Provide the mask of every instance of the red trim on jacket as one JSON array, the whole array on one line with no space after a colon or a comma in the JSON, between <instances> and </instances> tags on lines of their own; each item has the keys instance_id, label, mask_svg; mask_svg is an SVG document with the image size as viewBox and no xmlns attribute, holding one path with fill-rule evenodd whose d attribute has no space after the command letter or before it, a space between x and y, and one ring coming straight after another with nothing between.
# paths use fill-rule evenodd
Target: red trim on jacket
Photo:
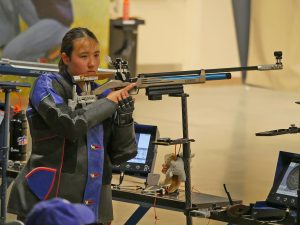
<instances>
[{"instance_id":1,"label":"red trim on jacket","mask_svg":"<svg viewBox=\"0 0 300 225\"><path fill-rule=\"evenodd\" d=\"M56 174L56 169L51 168L47 167L38 167L34 169L29 172L25 177L26 179L31 176L32 176L32 174L38 171L43 170L50 171L51 172L55 172Z\"/></svg>"},{"instance_id":2,"label":"red trim on jacket","mask_svg":"<svg viewBox=\"0 0 300 225\"><path fill-rule=\"evenodd\" d=\"M52 168L46 167L38 167L34 169L28 173L25 177L27 179L33 175L35 173L39 171L47 171L54 172L54 176L52 180L51 184L48 191L43 200L47 200L50 194L55 183L56 174L57 170Z\"/></svg>"},{"instance_id":3,"label":"red trim on jacket","mask_svg":"<svg viewBox=\"0 0 300 225\"><path fill-rule=\"evenodd\" d=\"M62 148L61 162L59 170L58 178L58 182L55 196L57 197L58 195L59 187L60 185L61 173L63 165L64 156L65 144L65 137L64 140Z\"/></svg>"},{"instance_id":4,"label":"red trim on jacket","mask_svg":"<svg viewBox=\"0 0 300 225\"><path fill-rule=\"evenodd\" d=\"M47 200L50 194L55 183L56 174L56 170L54 176L54 177L52 181L51 185L48 192L47 193L44 198L44 200Z\"/></svg>"}]
</instances>

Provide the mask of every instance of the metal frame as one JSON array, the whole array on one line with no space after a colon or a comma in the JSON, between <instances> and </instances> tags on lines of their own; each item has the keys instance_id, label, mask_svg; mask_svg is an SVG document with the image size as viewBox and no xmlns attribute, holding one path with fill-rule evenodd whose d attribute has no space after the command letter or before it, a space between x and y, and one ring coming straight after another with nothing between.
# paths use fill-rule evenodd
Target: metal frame
<instances>
[{"instance_id":1,"label":"metal frame","mask_svg":"<svg viewBox=\"0 0 300 225\"><path fill-rule=\"evenodd\" d=\"M16 88L19 87L30 87L30 85L25 83L5 82L0 82L0 90L2 90L5 94L5 109L3 123L4 121L4 127L3 146L1 149L1 164L2 170L1 191L1 209L0 220L1 224L5 223L6 219L7 210L6 207L6 196L8 183L7 172L8 155L10 146L9 138L10 124L9 116L10 114L10 104L9 106L10 98L10 93L13 92L17 92L20 90Z\"/></svg>"}]
</instances>

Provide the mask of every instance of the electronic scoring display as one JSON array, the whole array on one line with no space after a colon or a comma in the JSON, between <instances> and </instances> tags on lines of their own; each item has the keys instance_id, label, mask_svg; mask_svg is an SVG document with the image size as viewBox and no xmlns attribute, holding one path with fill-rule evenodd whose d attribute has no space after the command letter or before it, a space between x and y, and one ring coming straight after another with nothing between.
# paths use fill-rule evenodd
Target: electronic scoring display
<instances>
[{"instance_id":1,"label":"electronic scoring display","mask_svg":"<svg viewBox=\"0 0 300 225\"><path fill-rule=\"evenodd\" d=\"M126 174L128 174L146 177L149 172L150 174L153 170L157 152L156 153L157 146L152 143L157 139L158 135L158 131L157 126L140 124L135 124L135 128L137 147L138 152L136 157L120 165L113 165L113 172L118 173L122 171Z\"/></svg>"}]
</instances>

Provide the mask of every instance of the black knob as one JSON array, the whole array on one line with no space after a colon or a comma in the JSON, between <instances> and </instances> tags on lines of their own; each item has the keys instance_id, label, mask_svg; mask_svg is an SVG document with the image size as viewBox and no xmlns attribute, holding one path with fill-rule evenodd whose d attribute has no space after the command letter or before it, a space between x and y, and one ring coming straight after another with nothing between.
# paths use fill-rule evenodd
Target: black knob
<instances>
[{"instance_id":1,"label":"black knob","mask_svg":"<svg viewBox=\"0 0 300 225\"><path fill-rule=\"evenodd\" d=\"M276 58L277 59L282 59L282 51L276 51L275 50L274 55Z\"/></svg>"}]
</instances>

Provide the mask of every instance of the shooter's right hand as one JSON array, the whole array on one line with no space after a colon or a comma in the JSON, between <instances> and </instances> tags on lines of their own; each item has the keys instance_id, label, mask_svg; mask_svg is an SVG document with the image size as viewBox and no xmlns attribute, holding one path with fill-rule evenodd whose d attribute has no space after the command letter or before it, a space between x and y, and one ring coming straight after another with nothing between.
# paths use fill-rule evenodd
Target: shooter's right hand
<instances>
[{"instance_id":1,"label":"shooter's right hand","mask_svg":"<svg viewBox=\"0 0 300 225\"><path fill-rule=\"evenodd\" d=\"M127 86L119 90L110 92L107 96L106 98L116 103L117 103L123 100L128 98L129 96L128 90L129 91L135 87L136 85L136 83L132 83Z\"/></svg>"}]
</instances>

